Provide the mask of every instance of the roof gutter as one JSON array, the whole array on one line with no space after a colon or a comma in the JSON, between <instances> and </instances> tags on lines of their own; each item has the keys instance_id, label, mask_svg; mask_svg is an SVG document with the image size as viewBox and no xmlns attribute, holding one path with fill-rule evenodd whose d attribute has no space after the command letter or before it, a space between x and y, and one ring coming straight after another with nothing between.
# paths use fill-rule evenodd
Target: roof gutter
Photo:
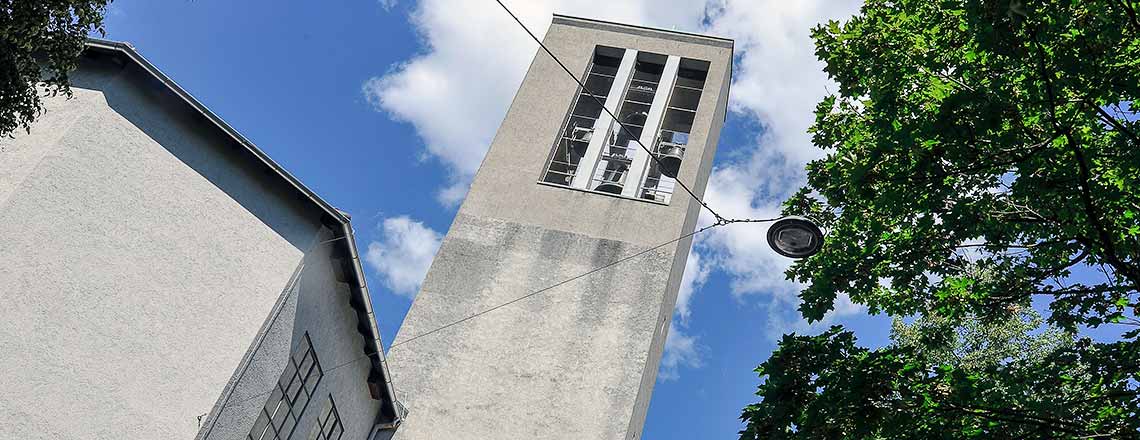
<instances>
[{"instance_id":1,"label":"roof gutter","mask_svg":"<svg viewBox=\"0 0 1140 440\"><path fill-rule=\"evenodd\" d=\"M372 334L374 335L372 347L369 347L369 354L378 364L383 380L383 392L389 397L392 410L392 428L399 425L404 416L402 407L397 400L388 365L383 352L383 345L374 311L367 288L366 282L353 230L350 222L344 222L342 226L342 232L351 260L350 265L355 282L350 284L360 292L365 315Z\"/></svg>"}]
</instances>

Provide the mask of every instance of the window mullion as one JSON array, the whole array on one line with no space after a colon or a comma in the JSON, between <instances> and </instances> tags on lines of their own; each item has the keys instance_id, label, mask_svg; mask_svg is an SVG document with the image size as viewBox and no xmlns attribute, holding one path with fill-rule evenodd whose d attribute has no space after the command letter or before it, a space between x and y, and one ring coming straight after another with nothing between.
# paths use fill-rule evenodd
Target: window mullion
<instances>
[{"instance_id":1,"label":"window mullion","mask_svg":"<svg viewBox=\"0 0 1140 440\"><path fill-rule=\"evenodd\" d=\"M571 183L572 187L583 189L588 188L596 169L602 152L610 136L611 129L615 124L609 113L616 114L625 90L633 75L634 66L637 59L637 51L633 49L626 49L613 82L606 96L604 106L610 113L603 111L593 127L593 135L581 160Z\"/></svg>"},{"instance_id":2,"label":"window mullion","mask_svg":"<svg viewBox=\"0 0 1140 440\"><path fill-rule=\"evenodd\" d=\"M680 62L680 56L668 56L660 80L653 98L643 130L639 139L640 143L655 153L657 149L655 144L664 112L670 98L675 83ZM622 191L623 196L634 198L641 197L645 179L651 160L648 153L638 147L639 151L634 156L625 185Z\"/></svg>"}]
</instances>

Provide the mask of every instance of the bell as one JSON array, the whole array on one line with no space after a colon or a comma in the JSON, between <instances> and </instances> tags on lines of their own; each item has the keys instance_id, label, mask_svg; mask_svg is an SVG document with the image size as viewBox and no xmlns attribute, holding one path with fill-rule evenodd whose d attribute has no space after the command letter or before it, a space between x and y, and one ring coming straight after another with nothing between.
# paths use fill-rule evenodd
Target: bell
<instances>
[{"instance_id":1,"label":"bell","mask_svg":"<svg viewBox=\"0 0 1140 440\"><path fill-rule=\"evenodd\" d=\"M607 181L598 185L595 189L596 191L608 193L613 194L621 194L623 190L623 185L618 182L613 182Z\"/></svg>"},{"instance_id":2,"label":"bell","mask_svg":"<svg viewBox=\"0 0 1140 440\"><path fill-rule=\"evenodd\" d=\"M671 178L675 178L678 172L683 156L684 150L678 146L664 146L661 150L658 156L660 171L663 175Z\"/></svg>"},{"instance_id":3,"label":"bell","mask_svg":"<svg viewBox=\"0 0 1140 440\"><path fill-rule=\"evenodd\" d=\"M622 182L625 170L621 169L622 170L608 170L603 174L602 183L595 187L595 191L603 192L613 194L621 194L623 190L623 184Z\"/></svg>"},{"instance_id":4,"label":"bell","mask_svg":"<svg viewBox=\"0 0 1140 440\"><path fill-rule=\"evenodd\" d=\"M644 125L647 119L648 113L643 111L637 111L626 115L623 121L624 123L638 125Z\"/></svg>"}]
</instances>

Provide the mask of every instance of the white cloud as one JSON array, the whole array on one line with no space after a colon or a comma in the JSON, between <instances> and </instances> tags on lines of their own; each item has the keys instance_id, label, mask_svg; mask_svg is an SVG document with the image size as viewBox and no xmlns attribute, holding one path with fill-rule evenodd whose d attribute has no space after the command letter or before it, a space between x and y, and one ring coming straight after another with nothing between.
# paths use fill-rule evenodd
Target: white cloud
<instances>
[{"instance_id":1,"label":"white cloud","mask_svg":"<svg viewBox=\"0 0 1140 440\"><path fill-rule=\"evenodd\" d=\"M811 29L819 23L848 17L857 11L862 2L854 0L809 0L791 1L769 0L726 0L714 13L709 28L712 32L735 39L738 58L732 91L732 110L755 117L768 131L760 143L765 156L771 157L773 151L788 160L788 165L802 164L820 155L819 151L811 146L810 139L805 132L814 120L813 110L828 87L834 90L815 55L814 43L810 37Z\"/></svg>"},{"instance_id":2,"label":"white cloud","mask_svg":"<svg viewBox=\"0 0 1140 440\"><path fill-rule=\"evenodd\" d=\"M694 248L688 257L686 263L685 271L683 275L675 309L675 313L681 320L682 324L686 325L691 314L690 305L693 294L702 286L707 279L711 271L711 265L707 263L702 263L702 256Z\"/></svg>"},{"instance_id":3,"label":"white cloud","mask_svg":"<svg viewBox=\"0 0 1140 440\"><path fill-rule=\"evenodd\" d=\"M379 4L387 11L389 11L394 7L395 7L398 2L398 0L378 0Z\"/></svg>"},{"instance_id":4,"label":"white cloud","mask_svg":"<svg viewBox=\"0 0 1140 440\"><path fill-rule=\"evenodd\" d=\"M664 352L658 375L659 380L666 381L679 379L681 367L698 368L702 366L702 349L697 336L687 334L688 321L691 314L691 301L694 293L700 289L708 278L712 268L710 264L703 262L701 254L694 248L687 258L686 265L674 311L675 315L669 326Z\"/></svg>"},{"instance_id":5,"label":"white cloud","mask_svg":"<svg viewBox=\"0 0 1140 440\"><path fill-rule=\"evenodd\" d=\"M703 364L701 354L702 348L699 344L697 338L688 334L671 324L668 333L665 344L665 348L658 375L658 379L664 381L675 380L679 378L679 371L681 367L692 368L700 368Z\"/></svg>"},{"instance_id":6,"label":"white cloud","mask_svg":"<svg viewBox=\"0 0 1140 440\"><path fill-rule=\"evenodd\" d=\"M865 313L866 307L853 303L847 295L841 293L836 300L834 309L824 315L822 320L810 323L799 315L795 308L797 304L793 301L789 302L784 298L775 298L773 303L768 305L768 320L766 324L767 329L766 336L771 341L777 341L784 334L794 332L800 334L813 334L818 333L836 323L843 318L848 316Z\"/></svg>"},{"instance_id":7,"label":"white cloud","mask_svg":"<svg viewBox=\"0 0 1140 440\"><path fill-rule=\"evenodd\" d=\"M381 240L370 243L364 258L369 265L379 273L385 286L397 294L409 297L414 297L441 243L441 234L406 216L386 218L382 223L383 236Z\"/></svg>"}]
</instances>

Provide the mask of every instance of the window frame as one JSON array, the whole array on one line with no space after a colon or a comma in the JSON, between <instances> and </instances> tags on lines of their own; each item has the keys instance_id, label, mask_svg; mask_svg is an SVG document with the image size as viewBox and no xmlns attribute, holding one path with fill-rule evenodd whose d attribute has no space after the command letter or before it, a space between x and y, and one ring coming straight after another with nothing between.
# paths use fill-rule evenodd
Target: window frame
<instances>
[{"instance_id":1,"label":"window frame","mask_svg":"<svg viewBox=\"0 0 1140 440\"><path fill-rule=\"evenodd\" d=\"M246 440L287 440L291 438L309 405L312 401L317 388L323 378L324 373L308 332L305 332L302 341L302 345L295 348L290 354L283 371L257 417L251 430L247 435ZM304 402L297 407L302 395L304 395ZM300 374L304 368L304 375Z\"/></svg>"},{"instance_id":2,"label":"window frame","mask_svg":"<svg viewBox=\"0 0 1140 440\"><path fill-rule=\"evenodd\" d=\"M341 440L344 433L344 425L336 406L335 401L330 392L326 405L326 409L322 410L318 417L309 436L309 440Z\"/></svg>"}]
</instances>

